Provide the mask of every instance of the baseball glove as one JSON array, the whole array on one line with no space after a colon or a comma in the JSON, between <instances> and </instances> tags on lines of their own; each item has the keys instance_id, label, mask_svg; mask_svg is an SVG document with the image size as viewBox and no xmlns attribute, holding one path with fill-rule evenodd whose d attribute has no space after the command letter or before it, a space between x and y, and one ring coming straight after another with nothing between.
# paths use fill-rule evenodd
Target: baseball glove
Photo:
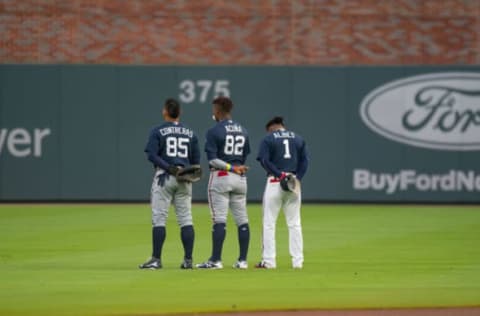
<instances>
[{"instance_id":1,"label":"baseball glove","mask_svg":"<svg viewBox=\"0 0 480 316\"><path fill-rule=\"evenodd\" d=\"M299 182L293 174L288 174L280 180L280 184L281 188L285 191L289 191L294 193L298 195L300 191L300 184Z\"/></svg>"},{"instance_id":2,"label":"baseball glove","mask_svg":"<svg viewBox=\"0 0 480 316\"><path fill-rule=\"evenodd\" d=\"M178 171L176 177L177 181L184 182L194 182L199 181L202 175L202 170L200 166L201 165L192 165L190 166L182 169Z\"/></svg>"}]
</instances>

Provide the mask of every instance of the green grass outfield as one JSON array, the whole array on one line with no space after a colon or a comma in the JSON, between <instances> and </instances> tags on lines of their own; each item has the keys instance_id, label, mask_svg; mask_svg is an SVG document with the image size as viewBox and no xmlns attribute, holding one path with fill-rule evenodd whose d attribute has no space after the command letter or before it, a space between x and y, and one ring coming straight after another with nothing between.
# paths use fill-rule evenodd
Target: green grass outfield
<instances>
[{"instance_id":1,"label":"green grass outfield","mask_svg":"<svg viewBox=\"0 0 480 316\"><path fill-rule=\"evenodd\" d=\"M188 312L251 310L461 306L480 305L480 206L436 206L304 205L302 212L305 246L305 265L303 271L290 268L285 220L282 213L277 226L278 269L274 270L254 270L253 265L260 259L261 239L261 207L257 204L249 204L252 237L249 257L250 270L242 271L230 268L237 256L237 238L233 220L229 219L223 258L225 269L213 271L196 270L184 271L179 269L182 257L182 249L174 213L170 213L163 256L164 269L157 271L142 271L137 268L151 253L150 214L149 205L0 205L0 315L77 315L152 314ZM210 219L207 205L194 205L194 219L196 226L195 263L207 259L210 252Z\"/></svg>"}]
</instances>

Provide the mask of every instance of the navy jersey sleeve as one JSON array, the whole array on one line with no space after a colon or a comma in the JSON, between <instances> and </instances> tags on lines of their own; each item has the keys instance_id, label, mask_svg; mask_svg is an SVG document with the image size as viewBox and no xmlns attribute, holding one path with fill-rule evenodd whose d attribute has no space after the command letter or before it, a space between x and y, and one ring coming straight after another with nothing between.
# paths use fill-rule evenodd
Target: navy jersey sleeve
<instances>
[{"instance_id":1,"label":"navy jersey sleeve","mask_svg":"<svg viewBox=\"0 0 480 316\"><path fill-rule=\"evenodd\" d=\"M263 168L267 171L267 173L274 175L275 177L279 177L281 176L281 172L271 161L270 149L268 143L268 138L264 138L264 139L260 145L259 151L257 159L261 164Z\"/></svg>"},{"instance_id":2,"label":"navy jersey sleeve","mask_svg":"<svg viewBox=\"0 0 480 316\"><path fill-rule=\"evenodd\" d=\"M247 158L247 157L250 153L251 152L249 138L247 134L246 137L246 141L243 152L243 158L245 162Z\"/></svg>"},{"instance_id":3,"label":"navy jersey sleeve","mask_svg":"<svg viewBox=\"0 0 480 316\"><path fill-rule=\"evenodd\" d=\"M217 156L218 148L216 140L214 128L211 129L209 129L206 136L205 151L207 155L207 158L209 161L218 158Z\"/></svg>"},{"instance_id":4,"label":"navy jersey sleeve","mask_svg":"<svg viewBox=\"0 0 480 316\"><path fill-rule=\"evenodd\" d=\"M200 152L199 148L198 139L196 135L193 135L192 140L191 148L190 163L193 164L199 164L200 162Z\"/></svg>"},{"instance_id":5,"label":"navy jersey sleeve","mask_svg":"<svg viewBox=\"0 0 480 316\"><path fill-rule=\"evenodd\" d=\"M257 159L261 164L262 162L262 160L266 159L268 155L268 147L266 142L266 138L264 138L261 143L260 143L258 152Z\"/></svg>"},{"instance_id":6,"label":"navy jersey sleeve","mask_svg":"<svg viewBox=\"0 0 480 316\"><path fill-rule=\"evenodd\" d=\"M157 166L165 170L169 167L169 164L165 161L159 156L159 152L161 151L160 144L160 140L159 135L157 129L152 129L152 130L149 135L148 141L144 151L148 154L147 155L148 160L154 164L154 166Z\"/></svg>"},{"instance_id":7,"label":"navy jersey sleeve","mask_svg":"<svg viewBox=\"0 0 480 316\"><path fill-rule=\"evenodd\" d=\"M301 145L298 152L298 164L297 168L296 175L299 180L301 180L305 174L307 170L309 162L309 160L307 148L305 143L302 139Z\"/></svg>"}]
</instances>

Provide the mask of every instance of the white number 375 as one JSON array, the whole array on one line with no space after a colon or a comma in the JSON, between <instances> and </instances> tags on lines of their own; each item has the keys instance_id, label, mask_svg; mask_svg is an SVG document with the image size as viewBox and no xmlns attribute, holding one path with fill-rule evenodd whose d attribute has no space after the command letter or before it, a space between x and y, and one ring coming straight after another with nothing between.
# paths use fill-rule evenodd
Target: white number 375
<instances>
[{"instance_id":1,"label":"white number 375","mask_svg":"<svg viewBox=\"0 0 480 316\"><path fill-rule=\"evenodd\" d=\"M197 81L189 80L182 80L179 85L180 92L179 93L179 98L181 102L185 104L195 102L205 103L210 93L214 93L211 97L223 95L222 96L230 97L229 82L228 80L195 80Z\"/></svg>"}]
</instances>

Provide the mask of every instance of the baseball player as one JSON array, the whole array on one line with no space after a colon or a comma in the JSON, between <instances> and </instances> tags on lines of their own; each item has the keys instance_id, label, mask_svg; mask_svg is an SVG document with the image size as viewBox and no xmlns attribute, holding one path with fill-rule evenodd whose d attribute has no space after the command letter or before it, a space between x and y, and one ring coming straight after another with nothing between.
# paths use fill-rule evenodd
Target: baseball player
<instances>
[{"instance_id":1,"label":"baseball player","mask_svg":"<svg viewBox=\"0 0 480 316\"><path fill-rule=\"evenodd\" d=\"M238 229L238 235L240 254L234 268L244 269L248 268L247 257L250 235L246 205L247 181L245 174L248 168L245 164L247 156L250 152L249 140L247 130L238 123L232 120L231 112L233 107L232 101L226 97L218 97L213 100L213 117L217 124L207 131L205 149L211 170L208 187L208 200L213 222L212 239L212 254L208 261L196 265L197 268L212 269L223 269L221 258L223 244L226 234L226 225L228 209L230 208Z\"/></svg>"},{"instance_id":2,"label":"baseball player","mask_svg":"<svg viewBox=\"0 0 480 316\"><path fill-rule=\"evenodd\" d=\"M138 267L142 269L157 269L162 268L161 259L161 254L166 234L165 227L170 204L173 202L178 223L181 228L181 238L184 250L184 259L180 267L184 269L193 269L192 255L194 240L194 231L191 212L192 182L180 181L175 178L181 169L191 165L198 165L200 161L200 155L197 137L192 130L179 122L180 114L180 105L175 99L166 99L162 112L165 123L152 129L145 149L148 159L154 165L155 174L151 188L151 203L153 228L152 233L153 251L150 259Z\"/></svg>"},{"instance_id":3,"label":"baseball player","mask_svg":"<svg viewBox=\"0 0 480 316\"><path fill-rule=\"evenodd\" d=\"M300 211L301 201L300 181L307 171L308 163L308 156L305 142L302 137L286 128L282 117L275 117L266 124L268 134L261 143L257 159L268 174L266 186L263 197L263 246L262 261L255 266L259 268L276 268L276 250L275 233L276 221L280 210L282 207L285 215L289 233L289 249L293 268L302 268L304 259L303 252L303 242Z\"/></svg>"}]
</instances>

